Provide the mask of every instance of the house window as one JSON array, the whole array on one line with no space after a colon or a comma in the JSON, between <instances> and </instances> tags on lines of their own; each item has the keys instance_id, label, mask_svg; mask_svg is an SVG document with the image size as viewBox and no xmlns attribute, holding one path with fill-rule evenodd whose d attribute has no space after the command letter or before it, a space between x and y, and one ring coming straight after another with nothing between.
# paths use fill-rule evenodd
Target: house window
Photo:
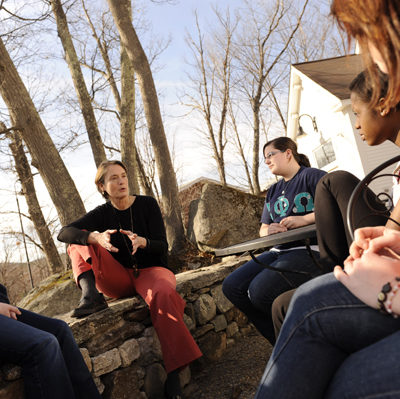
<instances>
[{"instance_id":1,"label":"house window","mask_svg":"<svg viewBox=\"0 0 400 399\"><path fill-rule=\"evenodd\" d=\"M330 139L324 143L316 149L313 151L318 167L318 168L322 168L335 160L336 160L336 158L331 139Z\"/></svg>"}]
</instances>

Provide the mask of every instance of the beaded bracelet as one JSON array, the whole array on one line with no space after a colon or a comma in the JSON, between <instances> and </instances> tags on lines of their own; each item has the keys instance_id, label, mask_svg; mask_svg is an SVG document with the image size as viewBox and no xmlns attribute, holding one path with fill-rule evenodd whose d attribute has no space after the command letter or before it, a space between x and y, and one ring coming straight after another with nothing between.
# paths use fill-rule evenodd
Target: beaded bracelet
<instances>
[{"instance_id":1,"label":"beaded bracelet","mask_svg":"<svg viewBox=\"0 0 400 399\"><path fill-rule=\"evenodd\" d=\"M394 295L399 291L400 287L400 277L395 277L395 280L392 285L390 282L383 285L381 291L378 295L378 307L380 311L386 314L391 315L396 318L400 315L393 313L392 306Z\"/></svg>"}]
</instances>

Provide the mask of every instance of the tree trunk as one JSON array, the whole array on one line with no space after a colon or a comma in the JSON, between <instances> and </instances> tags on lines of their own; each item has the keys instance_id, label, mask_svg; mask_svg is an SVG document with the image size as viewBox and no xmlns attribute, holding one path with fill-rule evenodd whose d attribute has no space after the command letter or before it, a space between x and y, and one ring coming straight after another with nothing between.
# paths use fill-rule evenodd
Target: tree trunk
<instances>
[{"instance_id":1,"label":"tree trunk","mask_svg":"<svg viewBox=\"0 0 400 399\"><path fill-rule=\"evenodd\" d=\"M129 0L122 1L112 0L107 0L112 13L121 38L121 42L125 47L134 69L137 77L143 102L146 119L153 147L162 193L163 202L162 206L165 218L167 235L171 251L176 252L182 248L185 240L176 178L171 159L165 134L160 111L157 94L148 60L141 45L128 15L129 5Z\"/></svg>"},{"instance_id":2,"label":"tree trunk","mask_svg":"<svg viewBox=\"0 0 400 399\"><path fill-rule=\"evenodd\" d=\"M121 42L121 96L120 115L121 119L120 138L121 160L127 165L129 180L129 188L131 193L139 193L138 174L136 158L135 132L136 128L135 105L135 76L133 66L125 47ZM130 1L128 1L127 4L129 20L132 24L132 13Z\"/></svg>"},{"instance_id":3,"label":"tree trunk","mask_svg":"<svg viewBox=\"0 0 400 399\"><path fill-rule=\"evenodd\" d=\"M284 19L291 7L286 5L286 3L281 1L276 1L275 6L268 8L269 14L262 23L259 19L260 14L253 6L251 0L246 0L245 2L249 9L249 13L250 19L245 22L249 25L245 32L253 32L251 35L244 38L238 48L242 47L245 51L239 51L237 57L245 74L240 79L248 85L244 89L248 94L253 116L253 151L252 174L254 193L260 194L259 177L260 111L265 99L272 96L272 101L276 107L276 98L274 98L273 86L271 83L271 73L286 52L288 47L299 27L309 0L305 0L302 8L295 24L290 24L288 30L291 29L287 34L281 33L277 34L284 40L276 40L276 34L280 31L285 32ZM277 51L270 51L272 47ZM247 51L250 47L253 51ZM282 121L282 114L279 115Z\"/></svg>"},{"instance_id":4,"label":"tree trunk","mask_svg":"<svg viewBox=\"0 0 400 399\"><path fill-rule=\"evenodd\" d=\"M87 9L85 5L85 0L81 0L83 9L87 20L89 24L92 34L95 39L106 69L106 73L105 74L115 101L116 108L118 113L120 113L120 105L121 101L120 96L116 82L114 76L110 59L108 54L107 45L103 44L99 36L96 31L95 27L91 19Z\"/></svg>"},{"instance_id":5,"label":"tree trunk","mask_svg":"<svg viewBox=\"0 0 400 399\"><path fill-rule=\"evenodd\" d=\"M94 158L96 166L106 159L103 143L98 128L90 98L80 65L68 27L66 16L63 10L60 0L51 0L51 4L56 21L58 34L65 52L66 59L72 78L79 102Z\"/></svg>"},{"instance_id":6,"label":"tree trunk","mask_svg":"<svg viewBox=\"0 0 400 399\"><path fill-rule=\"evenodd\" d=\"M253 109L253 154L252 161L253 159L252 170L252 177L253 183L252 183L255 195L259 195L261 191L259 183L259 155L260 133L260 117L259 113L260 109L257 102Z\"/></svg>"},{"instance_id":7,"label":"tree trunk","mask_svg":"<svg viewBox=\"0 0 400 399\"><path fill-rule=\"evenodd\" d=\"M137 166L138 178L141 189L144 194L150 196L155 197L154 191L153 191L151 183L146 175L142 162L139 155L138 151L136 149L136 162Z\"/></svg>"},{"instance_id":8,"label":"tree trunk","mask_svg":"<svg viewBox=\"0 0 400 399\"><path fill-rule=\"evenodd\" d=\"M62 224L66 224L76 219L85 213L85 208L74 183L69 174L36 109L6 49L2 40L0 38L0 93L4 101L8 108L12 124L18 129L37 167L46 186L57 211Z\"/></svg>"},{"instance_id":9,"label":"tree trunk","mask_svg":"<svg viewBox=\"0 0 400 399\"><path fill-rule=\"evenodd\" d=\"M229 113L232 124L232 127L235 134L239 153L241 160L242 158L243 165L246 175L249 187L251 193L254 194L254 190L247 161L241 141L239 131L234 113L232 107L232 102L230 98L229 101Z\"/></svg>"},{"instance_id":10,"label":"tree trunk","mask_svg":"<svg viewBox=\"0 0 400 399\"><path fill-rule=\"evenodd\" d=\"M61 272L63 269L63 263L57 249L40 207L36 194L33 178L28 160L25 154L21 138L19 133L16 130L14 133L9 135L11 141L10 146L15 162L15 166L28 207L30 217L38 234L47 262L49 268L50 274Z\"/></svg>"},{"instance_id":11,"label":"tree trunk","mask_svg":"<svg viewBox=\"0 0 400 399\"><path fill-rule=\"evenodd\" d=\"M219 58L208 57L211 59L207 62L203 39L196 13L196 24L198 36L198 40L197 44L189 35L188 42L195 56L199 74L199 80L195 82L199 90L199 94L201 99L197 104L191 105L195 109L200 109L207 126L207 137L213 152L213 157L216 163L220 181L223 186L227 186L225 168L224 151L226 144L226 140L224 136L226 122L227 102L229 97L230 83L230 42L231 36L229 32L228 34L226 47L223 48L224 56L222 63ZM212 122L214 109L213 103L219 94L222 98L222 103L220 107L220 117L218 126L215 130ZM211 72L207 67L208 63L212 63ZM220 74L216 72L220 68L222 72Z\"/></svg>"},{"instance_id":12,"label":"tree trunk","mask_svg":"<svg viewBox=\"0 0 400 399\"><path fill-rule=\"evenodd\" d=\"M107 46L102 43L88 12L86 8L84 0L82 0L82 5L93 36L95 39L105 65L106 73L105 73L113 95L120 122L120 146L121 158L128 170L129 182L129 189L131 193L140 193L138 181L137 167L136 163L135 130L136 123L135 118L135 83L134 72L129 57L121 44L121 97L114 77Z\"/></svg>"},{"instance_id":13,"label":"tree trunk","mask_svg":"<svg viewBox=\"0 0 400 399\"><path fill-rule=\"evenodd\" d=\"M134 73L131 62L126 51L122 46L121 51L121 89L120 132L120 139L121 159L128 168L129 184L129 189L131 193L139 193L138 174L136 158L135 132L136 128L135 105L135 82Z\"/></svg>"}]
</instances>

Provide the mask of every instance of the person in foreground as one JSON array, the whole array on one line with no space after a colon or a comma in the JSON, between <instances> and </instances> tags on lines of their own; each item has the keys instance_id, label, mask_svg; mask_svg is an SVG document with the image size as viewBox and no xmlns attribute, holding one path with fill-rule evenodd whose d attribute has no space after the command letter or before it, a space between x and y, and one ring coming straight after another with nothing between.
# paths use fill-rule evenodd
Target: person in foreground
<instances>
[{"instance_id":1,"label":"person in foreground","mask_svg":"<svg viewBox=\"0 0 400 399\"><path fill-rule=\"evenodd\" d=\"M396 350L400 343L400 286L400 233L384 226L366 227L356 230L354 242L350 245L350 255L344 262L344 267L336 266L333 273L319 277L301 286L296 292L292 300L276 344L261 381L256 398L352 398L382 398L389 399L400 398L400 367ZM395 109L400 100L400 7L398 1L382 0L333 0L332 13L349 34L359 41L375 84L371 106L389 110ZM383 101L379 101L380 85L374 65L367 62L372 58L382 72L389 74L388 94ZM398 220L398 203L392 214L393 219Z\"/></svg>"},{"instance_id":2,"label":"person in foreground","mask_svg":"<svg viewBox=\"0 0 400 399\"><path fill-rule=\"evenodd\" d=\"M303 274L292 272L279 272L267 269L253 260L248 262L232 273L224 280L222 288L225 295L232 303L244 313L260 332L266 338L273 344L275 340L274 330L271 318L271 305L275 298L283 292L298 286L321 272L312 259L303 242L294 242L289 244L278 246L260 255L257 260L279 269L299 270L307 273ZM261 221L260 236L274 234L314 223L314 197L316 185L325 172L311 167L307 157L298 153L296 143L288 137L280 137L270 141L264 145L263 151L265 162L273 174L284 177L268 189ZM318 259L318 248L315 244L311 247L315 255Z\"/></svg>"},{"instance_id":3,"label":"person in foreground","mask_svg":"<svg viewBox=\"0 0 400 399\"><path fill-rule=\"evenodd\" d=\"M320 262L327 272L332 271L335 265L342 264L349 254L349 248L352 243L346 220L348 204L352 193L359 182L358 178L346 171L336 171L325 175L319 182L316 189L315 214L315 221L317 232L317 237L320 253ZM374 146L388 140L400 147L400 136L399 132L400 120L400 105L389 110L376 107L370 107L373 91L372 83L367 71L363 71L352 81L349 87L351 95L352 108L356 116L355 127L359 132L362 139L369 145ZM354 224L357 228L369 226L385 226L398 230L400 226L392 220L399 208L390 215L385 206L370 189L366 189L366 195L360 196L355 209ZM296 290L292 290L278 296L272 306L272 316L276 336L278 336L291 299ZM387 92L387 75L378 73L381 90L379 102L383 102ZM393 190L400 187L396 178ZM380 212L375 213L371 212L372 208ZM396 202L393 194L393 201Z\"/></svg>"},{"instance_id":4,"label":"person in foreground","mask_svg":"<svg viewBox=\"0 0 400 399\"><path fill-rule=\"evenodd\" d=\"M17 364L22 367L22 375L24 383L24 391L26 399L100 399L101 397L76 343L69 327L64 321L43 316L14 306L9 303L6 288L0 283L0 362Z\"/></svg>"},{"instance_id":5,"label":"person in foreground","mask_svg":"<svg viewBox=\"0 0 400 399\"><path fill-rule=\"evenodd\" d=\"M73 317L83 317L108 307L102 293L113 298L121 298L139 294L149 306L152 322L160 341L167 378L165 385L165 397L178 399L182 397L179 375L181 369L202 355L198 347L183 321L185 302L176 291L176 280L174 275L167 267L167 254L168 246L161 212L155 199L149 196L129 195L127 169L121 161L104 161L99 166L95 179L96 187L108 202L97 207L76 221L62 228L58 236L59 240L70 244L68 250L75 279L82 292L81 301L73 313Z\"/></svg>"}]
</instances>

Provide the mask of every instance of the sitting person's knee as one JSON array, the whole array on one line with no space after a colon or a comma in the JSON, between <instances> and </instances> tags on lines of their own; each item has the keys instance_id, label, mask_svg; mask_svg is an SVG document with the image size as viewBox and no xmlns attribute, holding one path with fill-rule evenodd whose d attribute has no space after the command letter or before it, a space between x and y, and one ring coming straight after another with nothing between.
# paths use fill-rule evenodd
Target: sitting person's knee
<instances>
[{"instance_id":1,"label":"sitting person's knee","mask_svg":"<svg viewBox=\"0 0 400 399\"><path fill-rule=\"evenodd\" d=\"M320 180L317 185L317 190L326 187L338 186L341 187L344 185L350 184L355 186L360 180L355 176L349 172L341 170L337 171L334 171L323 176Z\"/></svg>"},{"instance_id":2,"label":"sitting person's knee","mask_svg":"<svg viewBox=\"0 0 400 399\"><path fill-rule=\"evenodd\" d=\"M57 319L53 319L56 326L57 335L61 335L65 336L67 335L72 337L73 335L71 329L67 323L65 321Z\"/></svg>"},{"instance_id":3,"label":"sitting person's knee","mask_svg":"<svg viewBox=\"0 0 400 399\"><path fill-rule=\"evenodd\" d=\"M337 285L341 285L331 272L315 278L303 284L298 288L296 290L290 302L289 309L287 310L297 314L301 314L305 312L310 312L314 308L318 308L325 303L328 293L336 291Z\"/></svg>"},{"instance_id":4,"label":"sitting person's knee","mask_svg":"<svg viewBox=\"0 0 400 399\"><path fill-rule=\"evenodd\" d=\"M60 345L57 339L53 334L42 331L35 336L31 338L31 348L29 352L33 357L38 356L42 359L46 359L45 354L51 356L59 351L60 351Z\"/></svg>"},{"instance_id":5,"label":"sitting person's knee","mask_svg":"<svg viewBox=\"0 0 400 399\"><path fill-rule=\"evenodd\" d=\"M231 298L232 290L233 290L235 286L236 285L232 283L231 275L230 275L226 277L222 284L222 290L224 295L229 299Z\"/></svg>"},{"instance_id":6,"label":"sitting person's knee","mask_svg":"<svg viewBox=\"0 0 400 399\"><path fill-rule=\"evenodd\" d=\"M296 290L291 290L286 292L285 292L277 297L273 302L271 310L275 333L276 339L278 336L281 328L287 312L289 305L294 294Z\"/></svg>"},{"instance_id":7,"label":"sitting person's knee","mask_svg":"<svg viewBox=\"0 0 400 399\"><path fill-rule=\"evenodd\" d=\"M266 294L265 289L261 290L259 286L257 284L255 285L250 285L247 293L250 301L254 307L263 312L270 308L274 299L273 297L269 299L267 295Z\"/></svg>"}]
</instances>

